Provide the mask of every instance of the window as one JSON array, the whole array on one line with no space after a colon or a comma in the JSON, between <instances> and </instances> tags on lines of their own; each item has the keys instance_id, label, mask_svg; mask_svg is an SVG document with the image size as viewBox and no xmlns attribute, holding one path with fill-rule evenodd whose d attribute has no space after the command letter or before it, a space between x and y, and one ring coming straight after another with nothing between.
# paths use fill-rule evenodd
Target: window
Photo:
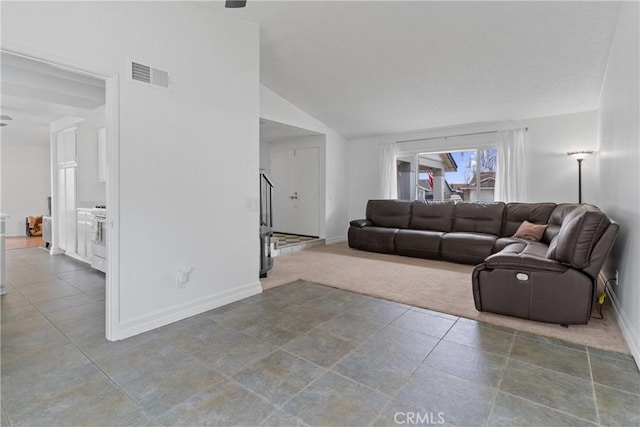
<instances>
[{"instance_id":1,"label":"window","mask_svg":"<svg viewBox=\"0 0 640 427\"><path fill-rule=\"evenodd\" d=\"M454 200L490 202L494 200L494 194L497 153L496 149L478 149L474 150L428 153L423 153L397 158L398 181L398 198L406 200Z\"/></svg>"}]
</instances>

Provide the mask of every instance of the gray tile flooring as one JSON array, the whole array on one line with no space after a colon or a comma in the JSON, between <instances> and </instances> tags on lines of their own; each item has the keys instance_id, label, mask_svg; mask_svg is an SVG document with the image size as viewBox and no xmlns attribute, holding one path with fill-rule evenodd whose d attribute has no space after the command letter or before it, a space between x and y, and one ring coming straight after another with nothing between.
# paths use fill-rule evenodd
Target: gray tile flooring
<instances>
[{"instance_id":1,"label":"gray tile flooring","mask_svg":"<svg viewBox=\"0 0 640 427\"><path fill-rule=\"evenodd\" d=\"M253 297L120 342L107 342L104 338L104 276L69 258L50 255L40 248L8 251L8 294L2 297L1 369L2 403L0 425L53 426L151 425L378 426L429 424L472 426L509 426L640 425L640 374L629 356L593 349L301 281L276 288Z\"/></svg>"}]
</instances>

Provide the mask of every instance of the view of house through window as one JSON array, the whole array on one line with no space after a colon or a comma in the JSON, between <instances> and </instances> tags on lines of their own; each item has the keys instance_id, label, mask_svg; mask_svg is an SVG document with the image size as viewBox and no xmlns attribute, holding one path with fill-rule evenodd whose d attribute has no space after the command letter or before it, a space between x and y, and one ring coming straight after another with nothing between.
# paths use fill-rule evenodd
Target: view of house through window
<instances>
[{"instance_id":1,"label":"view of house through window","mask_svg":"<svg viewBox=\"0 0 640 427\"><path fill-rule=\"evenodd\" d=\"M478 201L489 202L494 200L494 192L497 161L497 151L493 149L431 153L422 153L409 156L397 157L397 163L398 177L397 181L398 189L398 198L405 200L445 200Z\"/></svg>"}]
</instances>

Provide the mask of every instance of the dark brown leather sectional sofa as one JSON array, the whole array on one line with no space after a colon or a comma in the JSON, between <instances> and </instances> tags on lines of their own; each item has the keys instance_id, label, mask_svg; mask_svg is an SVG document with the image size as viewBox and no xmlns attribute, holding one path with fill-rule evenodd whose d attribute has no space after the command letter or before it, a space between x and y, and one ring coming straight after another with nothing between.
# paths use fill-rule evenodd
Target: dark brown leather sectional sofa
<instances>
[{"instance_id":1,"label":"dark brown leather sectional sofa","mask_svg":"<svg viewBox=\"0 0 640 427\"><path fill-rule=\"evenodd\" d=\"M475 304L478 310L508 315L533 320L564 324L585 324L589 320L594 299L597 278L612 246L619 226L596 207L588 204L523 203L461 203L385 200L370 200L367 205L366 219L351 221L348 233L349 246L361 250L477 265L472 274L472 286ZM547 225L540 242L511 237L524 221Z\"/></svg>"}]
</instances>

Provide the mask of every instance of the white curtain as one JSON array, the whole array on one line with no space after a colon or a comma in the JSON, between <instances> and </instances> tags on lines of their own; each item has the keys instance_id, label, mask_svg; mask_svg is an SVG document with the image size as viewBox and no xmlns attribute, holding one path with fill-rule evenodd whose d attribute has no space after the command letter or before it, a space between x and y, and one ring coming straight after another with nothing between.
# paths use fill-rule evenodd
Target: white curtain
<instances>
[{"instance_id":1,"label":"white curtain","mask_svg":"<svg viewBox=\"0 0 640 427\"><path fill-rule=\"evenodd\" d=\"M382 199L397 199L397 173L396 150L396 143L388 143L380 146L380 192L379 197Z\"/></svg>"},{"instance_id":2,"label":"white curtain","mask_svg":"<svg viewBox=\"0 0 640 427\"><path fill-rule=\"evenodd\" d=\"M526 176L525 151L527 142L527 133L525 129L514 129L516 130L502 131L497 133L496 145L497 147L497 162L496 179L494 200L506 202L522 202L526 201Z\"/></svg>"}]
</instances>

